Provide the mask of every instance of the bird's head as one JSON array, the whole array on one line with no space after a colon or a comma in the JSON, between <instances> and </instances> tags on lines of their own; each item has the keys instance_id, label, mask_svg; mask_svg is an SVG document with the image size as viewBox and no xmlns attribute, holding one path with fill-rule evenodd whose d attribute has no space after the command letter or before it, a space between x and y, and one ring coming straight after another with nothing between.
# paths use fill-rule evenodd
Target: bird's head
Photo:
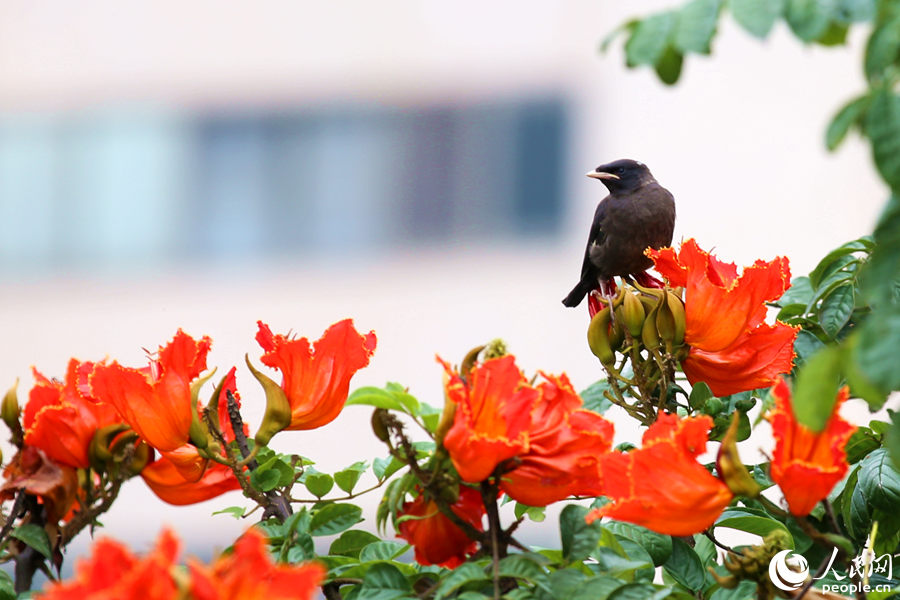
<instances>
[{"instance_id":1,"label":"bird's head","mask_svg":"<svg viewBox=\"0 0 900 600\"><path fill-rule=\"evenodd\" d=\"M625 191L636 189L645 184L655 181L647 166L640 162L629 159L621 159L613 162L598 166L595 170L587 173L588 177L598 179L603 182L610 192Z\"/></svg>"}]
</instances>

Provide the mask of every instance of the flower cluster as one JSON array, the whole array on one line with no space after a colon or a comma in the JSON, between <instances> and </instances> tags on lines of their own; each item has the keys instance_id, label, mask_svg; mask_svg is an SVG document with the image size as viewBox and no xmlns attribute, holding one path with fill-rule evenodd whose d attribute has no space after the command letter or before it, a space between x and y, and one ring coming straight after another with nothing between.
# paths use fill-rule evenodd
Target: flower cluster
<instances>
[{"instance_id":1,"label":"flower cluster","mask_svg":"<svg viewBox=\"0 0 900 600\"><path fill-rule=\"evenodd\" d=\"M4 402L3 416L20 450L4 471L5 482L0 487L0 500L12 500L20 490L38 498L44 509L48 532L54 540L57 524L84 512L78 527L87 526L110 502L97 501L92 508L91 499L112 498L123 480L138 475L161 500L179 506L207 500L240 487L247 468L228 450L239 434L246 440L247 426L235 432L232 411L241 408L236 383L236 368L229 369L207 405L199 398L201 387L214 373L204 374L212 341L207 336L197 339L179 329L171 341L160 347L145 367L125 367L117 361L83 362L72 358L63 382L50 379L34 369L35 383L20 419L14 389ZM284 380L278 388L294 418L277 428L309 429L329 423L339 414L346 401L350 379L357 370L367 365L376 345L375 333L359 334L348 319L331 326L317 343L311 345L306 338L292 339L272 333L268 326L260 322L258 339L263 349L262 362L281 370ZM259 429L272 428L264 419Z\"/></svg>"},{"instance_id":2,"label":"flower cluster","mask_svg":"<svg viewBox=\"0 0 900 600\"><path fill-rule=\"evenodd\" d=\"M266 547L266 537L251 528L234 545L233 551L222 555L209 566L190 560L187 570L177 564L181 544L175 534L167 530L162 532L154 549L142 557L135 556L125 545L111 539L102 538L94 544L92 555L76 564L75 577L65 582L52 584L44 592L35 597L41 600L99 600L103 599L190 600L217 600L288 599L311 600L325 573L323 568L315 563L296 565L276 565L271 562Z\"/></svg>"},{"instance_id":3,"label":"flower cluster","mask_svg":"<svg viewBox=\"0 0 900 600\"><path fill-rule=\"evenodd\" d=\"M735 264L723 262L699 247L695 240L689 239L682 244L680 250L665 248L647 251L657 269L672 285L685 289L685 324L684 341L691 349L681 365L690 383L705 382L716 395L722 396L772 385L778 375L790 372L793 360L793 343L798 330L782 323L766 324L765 319L767 311L766 302L780 298L790 285L790 272L787 258L779 257L770 262L758 261L738 275Z\"/></svg>"}]
</instances>

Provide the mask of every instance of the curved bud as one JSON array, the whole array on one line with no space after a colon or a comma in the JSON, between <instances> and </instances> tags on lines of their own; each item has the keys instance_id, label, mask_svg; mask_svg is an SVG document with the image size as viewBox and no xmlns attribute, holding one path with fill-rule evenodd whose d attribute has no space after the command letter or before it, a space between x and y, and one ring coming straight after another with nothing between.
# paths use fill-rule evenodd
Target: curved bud
<instances>
[{"instance_id":1,"label":"curved bud","mask_svg":"<svg viewBox=\"0 0 900 600\"><path fill-rule=\"evenodd\" d=\"M0 416L4 422L11 431L19 430L21 427L19 420L21 411L19 405L17 397L17 387L19 382L18 377L13 385L6 394L0 406Z\"/></svg>"},{"instance_id":2,"label":"curved bud","mask_svg":"<svg viewBox=\"0 0 900 600\"><path fill-rule=\"evenodd\" d=\"M256 369L251 363L247 354L245 357L246 363L251 372L263 388L266 396L266 408L262 421L254 439L257 446L263 446L267 445L272 436L290 425L292 417L292 410L291 405L283 389L273 380Z\"/></svg>"},{"instance_id":3,"label":"curved bud","mask_svg":"<svg viewBox=\"0 0 900 600\"><path fill-rule=\"evenodd\" d=\"M375 435L381 442L389 442L389 431L384 419L387 415L388 410L381 408L376 408L373 412L371 419L371 426Z\"/></svg>"},{"instance_id":4,"label":"curved bud","mask_svg":"<svg viewBox=\"0 0 900 600\"><path fill-rule=\"evenodd\" d=\"M674 323L674 332L672 342L674 346L679 346L683 344L685 335L686 325L685 307L680 297L668 290L666 296L667 306L672 315Z\"/></svg>"},{"instance_id":5,"label":"curved bud","mask_svg":"<svg viewBox=\"0 0 900 600\"><path fill-rule=\"evenodd\" d=\"M198 407L199 390L215 373L217 369L215 367L209 374L193 382L190 387L192 420L189 430L189 437L192 443L198 448L203 449L208 446L210 435L207 427L200 417Z\"/></svg>"},{"instance_id":6,"label":"curved bud","mask_svg":"<svg viewBox=\"0 0 900 600\"><path fill-rule=\"evenodd\" d=\"M110 449L110 445L115 437L125 431L130 430L129 426L124 423L115 423L97 429L92 437L88 450L88 456L92 468L99 473L105 472L108 463L114 459L113 454Z\"/></svg>"},{"instance_id":7,"label":"curved bud","mask_svg":"<svg viewBox=\"0 0 900 600\"><path fill-rule=\"evenodd\" d=\"M657 315L659 308L658 302L648 313L643 323L641 334L641 340L644 346L649 350L654 350L660 346L660 340L659 333L657 329Z\"/></svg>"},{"instance_id":8,"label":"curved bud","mask_svg":"<svg viewBox=\"0 0 900 600\"><path fill-rule=\"evenodd\" d=\"M735 495L750 498L754 498L759 495L761 489L759 485L752 477L740 459L737 447L737 443L739 420L739 413L734 411L731 424L722 439L717 459L717 470L720 478Z\"/></svg>"},{"instance_id":9,"label":"curved bud","mask_svg":"<svg viewBox=\"0 0 900 600\"><path fill-rule=\"evenodd\" d=\"M627 293L624 297L623 301L622 320L633 338L639 338L641 334L646 313L643 303L633 294Z\"/></svg>"},{"instance_id":10,"label":"curved bud","mask_svg":"<svg viewBox=\"0 0 900 600\"><path fill-rule=\"evenodd\" d=\"M435 442L440 447L446 434L452 426L455 420L455 416L457 407L458 404L445 395L445 402L439 423L435 431Z\"/></svg>"},{"instance_id":11,"label":"curved bud","mask_svg":"<svg viewBox=\"0 0 900 600\"><path fill-rule=\"evenodd\" d=\"M605 366L609 367L615 364L615 354L610 342L609 331L609 327L611 316L610 307L605 307L596 314L591 321L587 333L589 346L592 352L601 362Z\"/></svg>"},{"instance_id":12,"label":"curved bud","mask_svg":"<svg viewBox=\"0 0 900 600\"><path fill-rule=\"evenodd\" d=\"M151 462L154 457L153 449L145 442L142 441L135 446L134 453L130 461L125 465L126 471L130 477L139 475L146 466Z\"/></svg>"},{"instance_id":13,"label":"curved bud","mask_svg":"<svg viewBox=\"0 0 900 600\"><path fill-rule=\"evenodd\" d=\"M467 354L466 354L461 363L459 372L461 377L466 380L471 370L477 362L479 354L488 346L484 345L481 345L471 349Z\"/></svg>"}]
</instances>

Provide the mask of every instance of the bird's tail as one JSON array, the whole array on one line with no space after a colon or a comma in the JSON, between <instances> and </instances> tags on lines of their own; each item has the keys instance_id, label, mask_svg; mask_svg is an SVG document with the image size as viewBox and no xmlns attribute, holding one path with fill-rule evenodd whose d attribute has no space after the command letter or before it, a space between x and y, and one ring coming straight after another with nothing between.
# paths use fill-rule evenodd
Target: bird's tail
<instances>
[{"instance_id":1,"label":"bird's tail","mask_svg":"<svg viewBox=\"0 0 900 600\"><path fill-rule=\"evenodd\" d=\"M577 307L581 302L585 296L590 290L590 288L586 286L584 282L580 281L562 301L563 304L568 307Z\"/></svg>"}]
</instances>

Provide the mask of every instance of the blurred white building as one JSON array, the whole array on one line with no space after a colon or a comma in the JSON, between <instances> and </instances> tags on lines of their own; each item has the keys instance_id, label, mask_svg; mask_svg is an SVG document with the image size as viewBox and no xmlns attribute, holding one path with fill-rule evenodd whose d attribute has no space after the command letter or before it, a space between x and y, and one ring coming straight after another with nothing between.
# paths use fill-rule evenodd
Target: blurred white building
<instances>
[{"instance_id":1,"label":"blurred white building","mask_svg":"<svg viewBox=\"0 0 900 600\"><path fill-rule=\"evenodd\" d=\"M389 4L349 0L338 2L42 2L7 0L0 7L0 385L21 376L20 399L31 386L29 366L60 377L70 356L143 364L143 350L164 343L179 328L215 339L210 364L225 369L260 353L253 340L256 319L315 338L328 324L348 315L380 337L374 362L353 381L359 385L400 381L425 402L442 404L441 375L433 354L457 361L468 348L495 337L505 337L525 371L567 372L581 389L600 377L600 368L584 344L586 309L565 310L559 302L578 277L588 223L605 189L582 175L596 165L622 156L642 159L678 200L676 238L692 237L738 264L788 254L796 275L806 273L831 247L869 232L888 193L871 167L867 146L852 138L834 155L824 152L824 128L837 109L862 87L861 31L852 32L850 48L803 47L780 24L766 43L751 38L725 17L710 57L688 57L681 83L666 89L649 70L626 71L618 44L607 55L597 53L600 39L629 17L668 6L670 2L401 2ZM104 522L109 534L143 543L156 535L158 523L173 523L201 550L228 542L246 525L209 512L242 501L238 493L191 508L168 507L135 480ZM322 430L278 436L277 445L319 460L322 471L385 453L367 433L368 411L354 407ZM238 377L251 425L261 416L260 395L245 370ZM637 436L633 427L622 425L621 439Z\"/></svg>"}]
</instances>

